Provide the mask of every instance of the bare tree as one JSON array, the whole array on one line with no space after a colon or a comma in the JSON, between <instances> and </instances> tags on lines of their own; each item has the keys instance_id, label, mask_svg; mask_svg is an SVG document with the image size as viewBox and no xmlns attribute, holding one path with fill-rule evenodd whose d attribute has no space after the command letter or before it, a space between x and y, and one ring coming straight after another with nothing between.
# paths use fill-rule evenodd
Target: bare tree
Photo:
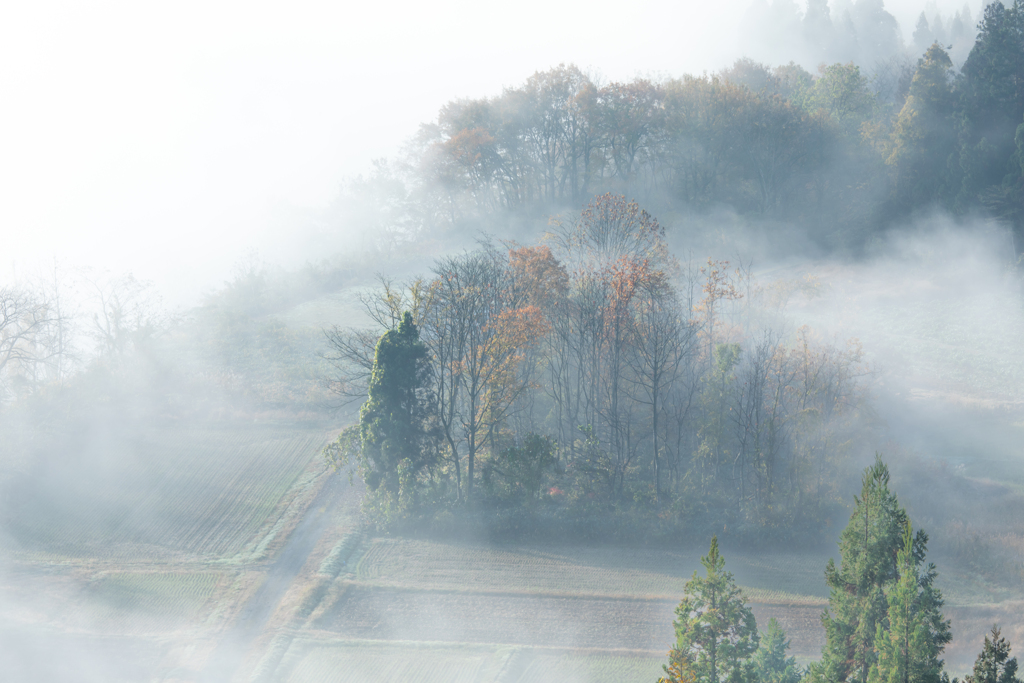
<instances>
[{"instance_id":1,"label":"bare tree","mask_svg":"<svg viewBox=\"0 0 1024 683\"><path fill-rule=\"evenodd\" d=\"M28 290L15 287L0 287L0 388L8 399L12 392L12 381L15 377L30 378L36 374L36 364L49 362L57 355L58 349L46 341L58 319L57 314L44 298Z\"/></svg>"},{"instance_id":2,"label":"bare tree","mask_svg":"<svg viewBox=\"0 0 1024 683\"><path fill-rule=\"evenodd\" d=\"M631 378L635 400L650 407L651 421L653 476L656 504L661 503L661 453L663 449L665 422L662 418L666 410L670 388L678 382L685 365L696 351L697 339L695 329L684 321L675 293L665 286L651 288L637 305L633 323L633 343L629 361L632 368Z\"/></svg>"},{"instance_id":3,"label":"bare tree","mask_svg":"<svg viewBox=\"0 0 1024 683\"><path fill-rule=\"evenodd\" d=\"M153 289L151 283L136 279L132 273L117 277L105 275L84 278L91 287L96 306L92 316L91 331L100 357L115 362L123 362L131 352L141 350L163 330L168 320L161 306L159 297Z\"/></svg>"}]
</instances>

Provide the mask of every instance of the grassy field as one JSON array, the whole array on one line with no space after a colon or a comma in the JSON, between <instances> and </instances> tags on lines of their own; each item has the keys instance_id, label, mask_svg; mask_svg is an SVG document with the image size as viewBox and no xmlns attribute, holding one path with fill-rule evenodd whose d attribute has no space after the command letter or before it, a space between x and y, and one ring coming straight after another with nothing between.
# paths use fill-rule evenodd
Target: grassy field
<instances>
[{"instance_id":1,"label":"grassy field","mask_svg":"<svg viewBox=\"0 0 1024 683\"><path fill-rule=\"evenodd\" d=\"M584 681L588 683L617 683L625 681L653 681L663 674L664 657L650 655L595 653L561 653L541 651L522 652L520 660L513 662L516 667L504 680L520 683L560 683L566 681Z\"/></svg>"}]
</instances>

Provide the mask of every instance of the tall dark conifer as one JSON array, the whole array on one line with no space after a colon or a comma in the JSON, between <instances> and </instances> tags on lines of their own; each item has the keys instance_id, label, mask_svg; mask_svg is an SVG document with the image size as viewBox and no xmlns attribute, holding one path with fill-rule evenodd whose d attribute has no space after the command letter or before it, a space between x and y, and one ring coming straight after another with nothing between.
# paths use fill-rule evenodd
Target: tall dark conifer
<instances>
[{"instance_id":1,"label":"tall dark conifer","mask_svg":"<svg viewBox=\"0 0 1024 683\"><path fill-rule=\"evenodd\" d=\"M1001 185L1005 176L1012 171L1007 165L1015 150L1014 135L1024 116L1024 2L1015 0L1007 8L1002 2L991 2L985 9L976 41L963 67L957 84L961 100L960 160L954 169L962 182L957 200L958 209L967 209L978 203L987 189Z\"/></svg>"},{"instance_id":2,"label":"tall dark conifer","mask_svg":"<svg viewBox=\"0 0 1024 683\"><path fill-rule=\"evenodd\" d=\"M855 509L840 539L840 567L830 560L824 574L830 590L829 607L822 617L827 639L821 661L808 667L808 680L815 683L939 683L942 664L938 657L950 639L949 622L941 617L942 595L933 585L937 574L933 564L923 567L928 537L922 530L912 535L908 515L888 487L890 471L877 455L875 463L864 471L861 496L855 496Z\"/></svg>"},{"instance_id":3,"label":"tall dark conifer","mask_svg":"<svg viewBox=\"0 0 1024 683\"><path fill-rule=\"evenodd\" d=\"M376 347L367 401L360 410L360 433L367 485L373 490L381 488L392 494L398 494L403 473L412 476L429 461L429 451L426 447L431 403L428 389L429 364L426 346L419 340L419 331L407 311L397 329L390 330L381 337Z\"/></svg>"}]
</instances>

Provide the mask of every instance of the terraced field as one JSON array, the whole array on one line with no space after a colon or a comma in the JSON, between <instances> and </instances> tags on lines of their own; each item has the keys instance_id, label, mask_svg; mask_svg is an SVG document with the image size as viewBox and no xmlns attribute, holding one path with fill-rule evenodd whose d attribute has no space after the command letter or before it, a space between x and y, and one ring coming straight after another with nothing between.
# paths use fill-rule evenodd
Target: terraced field
<instances>
[{"instance_id":1,"label":"terraced field","mask_svg":"<svg viewBox=\"0 0 1024 683\"><path fill-rule=\"evenodd\" d=\"M5 546L0 576L0 652L11 643L19 643L5 660L15 661L13 681L58 680L105 681L173 680L196 681L226 630L263 585L268 568L329 477L319 453L327 435L321 428L298 425L202 425L147 430L136 436L118 432L83 436L77 457L52 458L62 469L55 471L43 452L33 469L5 479L3 491ZM58 646L68 659L67 666L52 662L52 648Z\"/></svg>"},{"instance_id":2,"label":"terraced field","mask_svg":"<svg viewBox=\"0 0 1024 683\"><path fill-rule=\"evenodd\" d=\"M504 683L539 683L573 681L585 681L589 683L621 683L625 681L652 681L661 673L662 657L640 653L612 653L552 648L530 648L489 645L441 645L417 642L385 643L366 641L335 642L306 640L295 643L293 653L282 665L280 680L289 683L382 683L400 680L409 683L431 683L500 681Z\"/></svg>"},{"instance_id":3,"label":"terraced field","mask_svg":"<svg viewBox=\"0 0 1024 683\"><path fill-rule=\"evenodd\" d=\"M224 577L216 572L110 572L98 576L88 588L76 615L78 621L88 623L95 631L113 633L138 633L179 629L194 624L213 597L217 587Z\"/></svg>"},{"instance_id":4,"label":"terraced field","mask_svg":"<svg viewBox=\"0 0 1024 683\"><path fill-rule=\"evenodd\" d=\"M289 428L255 427L247 430L210 428L148 433L136 439L114 438L103 443L87 445L81 465L48 477L32 476L8 485L13 515L10 531L30 558L45 559L89 558L124 561L177 558L182 559L249 561L258 559L281 527L275 524L286 516L286 493L296 494L312 483L317 472L309 468L325 438L322 432Z\"/></svg>"},{"instance_id":5,"label":"terraced field","mask_svg":"<svg viewBox=\"0 0 1024 683\"><path fill-rule=\"evenodd\" d=\"M272 427L242 428L151 432L141 438L107 442L121 467L98 478L73 471L54 489L32 489L32 479L25 479L14 527L22 543L0 588L0 620L21 652L39 648L37 670L50 670L40 643L57 642L90 666L96 681L147 680L244 683L353 681L606 682L651 681L657 676L672 638L673 611L707 547L630 549L560 545L509 545L368 537L358 526L358 490L337 487L317 454L325 435L313 429ZM726 566L743 586L760 625L778 618L800 662L818 657L823 641L820 616L828 595L822 578L827 552L796 551L761 553L725 546ZM939 577L952 597L946 612L954 621L954 640L946 655L954 674L970 667L983 633L997 620L1014 642L1024 640L1019 601L963 574L945 571ZM124 667L107 661L122 656Z\"/></svg>"},{"instance_id":6,"label":"terraced field","mask_svg":"<svg viewBox=\"0 0 1024 683\"><path fill-rule=\"evenodd\" d=\"M483 681L544 680L549 671L552 679L589 681L610 680L652 680L671 642L674 609L704 549L650 550L556 546L496 547L481 543L449 543L421 540L377 538L365 540L352 554L347 570L320 592L321 602L311 613L282 661L279 680L317 681L326 661L373 660L387 643L406 643L420 648L389 660L388 667L403 667L407 661L420 661L429 670L447 671L455 660ZM760 625L775 617L791 640L791 651L803 664L818 657L825 640L820 617L826 603L823 570L828 557L820 553L745 553L738 549L726 549L726 566L743 586ZM953 619L954 641L947 650L947 664L956 673L968 672L984 632L997 620L1010 635L1022 627L1013 604L985 605L952 601L945 612ZM518 667L481 664L479 647L518 652ZM479 673L499 668L500 675ZM946 577L954 584L960 577ZM416 680L432 680L425 674Z\"/></svg>"},{"instance_id":7,"label":"terraced field","mask_svg":"<svg viewBox=\"0 0 1024 683\"><path fill-rule=\"evenodd\" d=\"M493 590L528 593L560 593L678 599L694 571L703 571L699 561L706 548L688 548L683 550L594 548L545 546L500 548L484 544L441 543L436 541L377 538L370 543L355 572L356 580L373 585L435 589L459 586L461 590ZM819 552L748 554L732 550L727 552L727 565L753 601L813 605L824 605L828 595L822 572L829 556Z\"/></svg>"}]
</instances>

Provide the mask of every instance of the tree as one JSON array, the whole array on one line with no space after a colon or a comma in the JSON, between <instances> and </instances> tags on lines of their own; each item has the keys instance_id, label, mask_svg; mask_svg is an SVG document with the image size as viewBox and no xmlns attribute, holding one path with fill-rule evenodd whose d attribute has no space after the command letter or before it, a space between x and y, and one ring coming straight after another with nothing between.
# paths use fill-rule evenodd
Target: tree
<instances>
[{"instance_id":1,"label":"tree","mask_svg":"<svg viewBox=\"0 0 1024 683\"><path fill-rule=\"evenodd\" d=\"M129 273L118 278L106 277L87 280L94 290L94 297L97 310L92 317L92 332L100 356L110 362L119 363L125 361L131 353L141 350L155 338L166 322L161 311L159 298L152 288L152 283L139 280Z\"/></svg>"},{"instance_id":2,"label":"tree","mask_svg":"<svg viewBox=\"0 0 1024 683\"><path fill-rule=\"evenodd\" d=\"M821 661L809 667L810 680L817 683L885 681L889 683L937 681L936 658L949 639L949 624L941 616L942 597L933 584L936 573L933 565L928 565L922 575L918 568L924 561L928 537L922 530L908 540L909 519L905 510L888 488L889 470L877 454L876 461L863 474L861 495L855 498L855 509L840 538L841 565L838 569L830 559L824 576L830 589L829 607L822 617L827 639ZM916 664L912 678L899 678L909 671L906 659L906 644L912 637L924 660ZM902 666L896 661L901 652L905 655ZM903 637L902 650L895 648Z\"/></svg>"},{"instance_id":3,"label":"tree","mask_svg":"<svg viewBox=\"0 0 1024 683\"><path fill-rule=\"evenodd\" d=\"M658 683L696 683L697 679L695 670L692 663L687 655L681 651L674 648L669 652L669 664L662 666L667 676L659 677Z\"/></svg>"},{"instance_id":4,"label":"tree","mask_svg":"<svg viewBox=\"0 0 1024 683\"><path fill-rule=\"evenodd\" d=\"M550 438L531 433L526 436L521 445L514 445L504 449L485 462L482 468L485 485L496 498L528 505L539 497L546 472L552 470L557 462L554 453L556 445Z\"/></svg>"},{"instance_id":5,"label":"tree","mask_svg":"<svg viewBox=\"0 0 1024 683\"><path fill-rule=\"evenodd\" d=\"M965 210L974 206L984 189L1001 184L1006 171L1009 158L1015 151L1013 143L1014 134L1024 115L1024 9L1020 0L1016 0L1007 8L1000 2L992 2L985 7L977 39L961 71L957 86L960 96L961 124L959 134L960 151L958 168L962 181L956 201L958 209Z\"/></svg>"},{"instance_id":6,"label":"tree","mask_svg":"<svg viewBox=\"0 0 1024 683\"><path fill-rule=\"evenodd\" d=\"M369 385L367 402L360 409L360 434L366 482L371 490L383 489L384 494L399 495L401 473L414 474L429 463L428 426L432 405L431 397L427 389L430 371L426 348L419 338L419 333L410 313L406 312L399 326L383 334L377 345Z\"/></svg>"},{"instance_id":7,"label":"tree","mask_svg":"<svg viewBox=\"0 0 1024 683\"><path fill-rule=\"evenodd\" d=\"M785 639L785 634L774 617L769 620L767 630L761 634L760 645L752 659L753 669L758 683L798 683L801 676L796 664L796 657L787 657L786 652L791 642Z\"/></svg>"},{"instance_id":8,"label":"tree","mask_svg":"<svg viewBox=\"0 0 1024 683\"><path fill-rule=\"evenodd\" d=\"M972 673L964 677L964 683L1021 683L1021 679L1016 676L1018 666L1016 658L1009 658L1010 644L1005 638L1001 637L1000 630L997 625L993 625L991 632L991 637L985 636L983 648L974 665Z\"/></svg>"},{"instance_id":9,"label":"tree","mask_svg":"<svg viewBox=\"0 0 1024 683\"><path fill-rule=\"evenodd\" d=\"M635 400L650 407L655 503L661 504L661 452L663 446L658 445L665 427L664 422L659 428L659 419L665 409L666 395L675 382L683 364L695 350L697 339L692 327L687 325L681 320L679 303L671 290L659 280L640 298L634 315L630 362L635 393Z\"/></svg>"},{"instance_id":10,"label":"tree","mask_svg":"<svg viewBox=\"0 0 1024 683\"><path fill-rule=\"evenodd\" d=\"M719 553L717 538L713 536L708 555L700 560L706 571L706 577L700 577L695 573L684 589L686 594L676 609L677 618L674 623L677 640L670 657L673 661L686 656L692 661L696 683L737 683L743 679L745 662L758 648L759 636L754 615L745 603L745 596L737 586L731 573L724 570L725 561Z\"/></svg>"},{"instance_id":11,"label":"tree","mask_svg":"<svg viewBox=\"0 0 1024 683\"><path fill-rule=\"evenodd\" d=\"M0 287L0 404L12 393L10 382L15 376L24 379L34 376L36 364L48 362L56 356L59 347L49 343L55 327L67 322L54 307L42 297L27 289L12 287Z\"/></svg>"},{"instance_id":12,"label":"tree","mask_svg":"<svg viewBox=\"0 0 1024 683\"><path fill-rule=\"evenodd\" d=\"M866 683L875 658L874 644L877 627L887 616L887 603L882 589L898 577L896 559L902 543L907 516L894 494L888 490L889 471L877 455L875 464L864 471L861 496L855 496L855 509L840 538L841 563L839 569L831 559L825 570L825 578L830 590L829 606L822 618L827 640L820 663L810 666L812 680L833 682L852 681Z\"/></svg>"},{"instance_id":13,"label":"tree","mask_svg":"<svg viewBox=\"0 0 1024 683\"><path fill-rule=\"evenodd\" d=\"M912 80L908 96L900 112L893 131L892 150L886 162L893 169L895 200L905 209L912 209L942 198L945 185L948 161L955 149L956 138L953 127L953 93L950 85L952 62L944 49L937 44L933 44L924 55Z\"/></svg>"},{"instance_id":14,"label":"tree","mask_svg":"<svg viewBox=\"0 0 1024 683\"><path fill-rule=\"evenodd\" d=\"M869 678L870 683L940 683L943 663L938 657L951 638L948 621L943 621L938 609L942 604L941 596L932 585L935 573L931 565L922 577L917 569L921 559L916 557L911 527L908 521L905 528L903 545L897 559L899 578L887 591L888 611L888 628L881 622L876 625L875 646L878 656Z\"/></svg>"},{"instance_id":15,"label":"tree","mask_svg":"<svg viewBox=\"0 0 1024 683\"><path fill-rule=\"evenodd\" d=\"M759 191L758 204L759 213L763 214L785 206L784 195L792 178L806 155L806 147L803 132L804 127L801 112L778 94L755 99L744 111L743 144L747 159L746 165Z\"/></svg>"}]
</instances>

